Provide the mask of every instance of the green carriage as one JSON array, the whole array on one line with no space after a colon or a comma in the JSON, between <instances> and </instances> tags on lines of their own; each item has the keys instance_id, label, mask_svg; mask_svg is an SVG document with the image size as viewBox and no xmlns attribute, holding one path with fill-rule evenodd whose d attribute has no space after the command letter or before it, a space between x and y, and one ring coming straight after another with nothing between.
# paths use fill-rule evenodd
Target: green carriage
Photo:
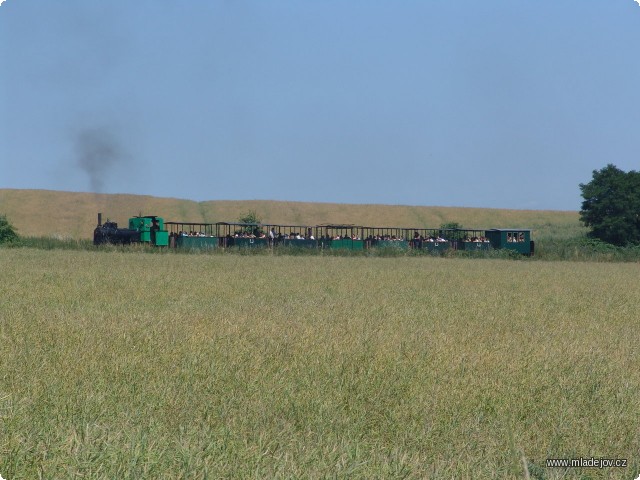
<instances>
[{"instance_id":1,"label":"green carriage","mask_svg":"<svg viewBox=\"0 0 640 480\"><path fill-rule=\"evenodd\" d=\"M409 242L406 236L406 230L400 227L363 227L363 236L366 248L377 248L388 249L407 250L409 247Z\"/></svg>"},{"instance_id":2,"label":"green carriage","mask_svg":"<svg viewBox=\"0 0 640 480\"><path fill-rule=\"evenodd\" d=\"M322 248L356 250L364 250L365 246L364 235L364 231L365 227L348 224L324 224L315 227L316 237L318 240L318 245Z\"/></svg>"},{"instance_id":3,"label":"green carriage","mask_svg":"<svg viewBox=\"0 0 640 480\"><path fill-rule=\"evenodd\" d=\"M220 246L225 247L256 248L263 248L269 246L269 239L266 234L264 225L257 223L235 223L219 222L215 224L218 238L220 239Z\"/></svg>"},{"instance_id":4,"label":"green carriage","mask_svg":"<svg viewBox=\"0 0 640 480\"><path fill-rule=\"evenodd\" d=\"M439 229L417 228L410 228L408 229L404 229L406 238L408 238L409 247L413 249L419 249L428 251L432 253L442 253L448 250L452 247L451 241L445 236L445 231Z\"/></svg>"},{"instance_id":5,"label":"green carriage","mask_svg":"<svg viewBox=\"0 0 640 480\"><path fill-rule=\"evenodd\" d=\"M485 235L488 239L493 248L500 249L512 250L525 255L531 256L534 252L534 243L531 239L531 229L490 229L485 231Z\"/></svg>"},{"instance_id":6,"label":"green carriage","mask_svg":"<svg viewBox=\"0 0 640 480\"><path fill-rule=\"evenodd\" d=\"M452 248L469 252L485 252L493 248L490 241L486 235L486 230L482 229L464 229L459 228L455 229L441 229L442 235L449 239L451 242Z\"/></svg>"},{"instance_id":7,"label":"green carriage","mask_svg":"<svg viewBox=\"0 0 640 480\"><path fill-rule=\"evenodd\" d=\"M315 227L299 225L290 225L264 224L270 244L276 247L309 248L317 248L318 244L317 233Z\"/></svg>"},{"instance_id":8,"label":"green carriage","mask_svg":"<svg viewBox=\"0 0 640 480\"><path fill-rule=\"evenodd\" d=\"M208 250L218 248L219 244L219 238L214 224L204 223L180 222L167 222L166 224L169 231L169 246L182 249L191 250Z\"/></svg>"}]
</instances>

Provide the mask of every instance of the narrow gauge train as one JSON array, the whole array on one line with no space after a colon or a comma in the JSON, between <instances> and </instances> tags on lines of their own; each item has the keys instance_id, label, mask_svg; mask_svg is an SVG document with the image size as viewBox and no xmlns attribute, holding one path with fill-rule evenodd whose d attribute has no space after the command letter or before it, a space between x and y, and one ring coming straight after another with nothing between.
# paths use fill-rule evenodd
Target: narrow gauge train
<instances>
[{"instance_id":1,"label":"narrow gauge train","mask_svg":"<svg viewBox=\"0 0 640 480\"><path fill-rule=\"evenodd\" d=\"M165 222L161 216L139 216L130 218L128 228L118 228L116 223L107 221L102 225L102 216L98 213L98 225L94 231L94 245L107 243L126 244L138 242L162 247L189 249L282 247L294 247L362 250L372 248L420 249L438 253L448 250L483 251L494 249L505 249L531 256L535 251L530 229L438 229L391 227L374 227L326 224L313 226L234 223L221 222L211 223Z\"/></svg>"}]
</instances>

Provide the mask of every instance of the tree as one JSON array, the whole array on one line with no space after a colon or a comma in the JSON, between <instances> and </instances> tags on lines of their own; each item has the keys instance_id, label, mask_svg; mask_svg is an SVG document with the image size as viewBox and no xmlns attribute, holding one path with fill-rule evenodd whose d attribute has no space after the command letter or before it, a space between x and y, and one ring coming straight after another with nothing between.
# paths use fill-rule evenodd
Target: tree
<instances>
[{"instance_id":1,"label":"tree","mask_svg":"<svg viewBox=\"0 0 640 480\"><path fill-rule=\"evenodd\" d=\"M258 216L256 211L254 210L249 210L249 211L245 213L240 216L239 221L241 223L256 224L260 224L261 220Z\"/></svg>"},{"instance_id":2,"label":"tree","mask_svg":"<svg viewBox=\"0 0 640 480\"><path fill-rule=\"evenodd\" d=\"M239 219L239 223L243 223L247 224L258 225L262 223L255 210L249 210L249 211L241 215ZM242 231L246 233L251 233L256 234L262 233L262 228L257 226L247 226L243 227Z\"/></svg>"},{"instance_id":3,"label":"tree","mask_svg":"<svg viewBox=\"0 0 640 480\"><path fill-rule=\"evenodd\" d=\"M447 222L449 223L444 223L440 225L440 236L446 236L448 240L453 240L455 241L464 239L465 234L464 232L456 231L463 229L463 225L457 222Z\"/></svg>"},{"instance_id":4,"label":"tree","mask_svg":"<svg viewBox=\"0 0 640 480\"><path fill-rule=\"evenodd\" d=\"M591 229L589 236L620 246L640 243L640 172L633 171L627 172L622 171L612 164L608 164L605 168L593 171L593 178L588 184L579 184L584 199L580 213L580 220Z\"/></svg>"},{"instance_id":5,"label":"tree","mask_svg":"<svg viewBox=\"0 0 640 480\"><path fill-rule=\"evenodd\" d=\"M0 215L0 244L15 241L19 238L14 228L10 223L5 215Z\"/></svg>"},{"instance_id":6,"label":"tree","mask_svg":"<svg viewBox=\"0 0 640 480\"><path fill-rule=\"evenodd\" d=\"M444 230L448 230L463 229L463 225L457 222L447 222L449 223L444 223L440 225L440 229Z\"/></svg>"}]
</instances>

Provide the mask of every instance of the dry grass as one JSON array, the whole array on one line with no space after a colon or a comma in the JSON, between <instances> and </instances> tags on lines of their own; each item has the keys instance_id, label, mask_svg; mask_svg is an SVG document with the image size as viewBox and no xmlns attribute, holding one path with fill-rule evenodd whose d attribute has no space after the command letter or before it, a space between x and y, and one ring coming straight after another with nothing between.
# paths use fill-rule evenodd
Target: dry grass
<instances>
[{"instance_id":1,"label":"dry grass","mask_svg":"<svg viewBox=\"0 0 640 480\"><path fill-rule=\"evenodd\" d=\"M218 201L196 202L185 200L145 196L78 193L34 190L18 190L0 189L0 213L5 213L23 236L41 236L52 235L75 238L90 238L95 225L97 212L102 212L113 220L124 225L129 217L141 213L145 215L154 214L173 221L198 222L234 221L249 210L255 210L264 222L279 224L298 224L347 223L374 226L428 227L435 228L446 222L458 222L470 228L493 228L508 227L533 228L536 236L570 237L583 232L579 224L577 212L410 206L368 205L266 201Z\"/></svg>"},{"instance_id":2,"label":"dry grass","mask_svg":"<svg viewBox=\"0 0 640 480\"><path fill-rule=\"evenodd\" d=\"M0 474L9 479L44 478L524 478L523 455L532 478L634 478L638 473L640 402L637 264L588 264L421 258L361 258L158 254L0 249L3 276L0 310ZM629 458L629 469L553 471L543 467L545 457L595 456Z\"/></svg>"},{"instance_id":3,"label":"dry grass","mask_svg":"<svg viewBox=\"0 0 640 480\"><path fill-rule=\"evenodd\" d=\"M192 201L146 196L120 194L116 195L50 191L42 190L16 190L0 189L0 211L6 214L22 236L55 236L77 238L91 238L96 222L97 212L103 212L108 217L122 225L126 226L129 217L140 214L147 215L160 215L169 218L179 218L185 221L201 221L202 215L198 204Z\"/></svg>"}]
</instances>

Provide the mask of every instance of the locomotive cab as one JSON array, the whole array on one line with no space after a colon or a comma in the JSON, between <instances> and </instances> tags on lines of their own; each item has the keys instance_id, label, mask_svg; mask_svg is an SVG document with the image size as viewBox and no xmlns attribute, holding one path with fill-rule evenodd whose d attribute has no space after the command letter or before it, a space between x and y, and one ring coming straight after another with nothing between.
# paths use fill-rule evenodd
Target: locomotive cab
<instances>
[{"instance_id":1,"label":"locomotive cab","mask_svg":"<svg viewBox=\"0 0 640 480\"><path fill-rule=\"evenodd\" d=\"M144 243L148 243L155 246L169 246L169 239L168 232L165 228L163 217L153 216L137 216L129 219L129 229L139 232L140 236L140 241Z\"/></svg>"}]
</instances>

